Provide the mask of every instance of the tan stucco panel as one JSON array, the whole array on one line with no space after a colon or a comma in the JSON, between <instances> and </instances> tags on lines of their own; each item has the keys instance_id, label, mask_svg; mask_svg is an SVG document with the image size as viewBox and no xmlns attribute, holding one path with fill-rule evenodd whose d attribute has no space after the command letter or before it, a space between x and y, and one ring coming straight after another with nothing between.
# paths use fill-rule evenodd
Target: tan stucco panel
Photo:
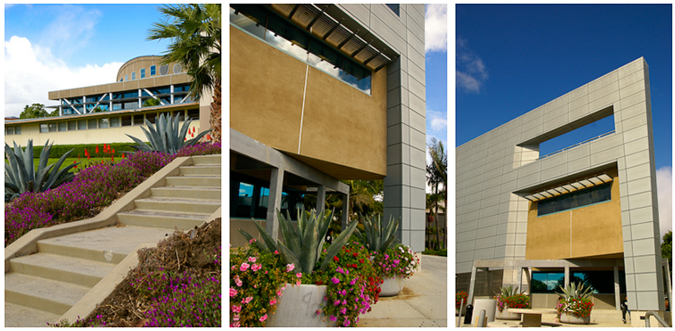
<instances>
[{"instance_id":1,"label":"tan stucco panel","mask_svg":"<svg viewBox=\"0 0 675 331\"><path fill-rule=\"evenodd\" d=\"M616 169L612 169L605 172L614 178L612 185L612 200L610 201L568 211L537 217L537 203L530 203L528 215L527 238L526 259L550 259L583 258L603 255L623 253L623 243L619 186L619 180Z\"/></svg>"},{"instance_id":2,"label":"tan stucco panel","mask_svg":"<svg viewBox=\"0 0 675 331\"><path fill-rule=\"evenodd\" d=\"M230 27L230 127L271 147L297 154L299 138L306 64L248 35L234 27Z\"/></svg>"},{"instance_id":3,"label":"tan stucco panel","mask_svg":"<svg viewBox=\"0 0 675 331\"><path fill-rule=\"evenodd\" d=\"M387 114L386 107L386 70L380 70L372 76L372 96L354 88L337 79L310 66L308 78L300 154L309 157L326 161L383 175L386 175L386 133Z\"/></svg>"}]
</instances>

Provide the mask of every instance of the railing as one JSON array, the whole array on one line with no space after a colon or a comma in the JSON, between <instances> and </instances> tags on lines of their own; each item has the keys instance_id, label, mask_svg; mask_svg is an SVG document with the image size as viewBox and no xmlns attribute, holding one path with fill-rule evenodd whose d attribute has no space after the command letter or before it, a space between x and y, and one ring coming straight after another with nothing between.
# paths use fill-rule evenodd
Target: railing
<instances>
[{"instance_id":1,"label":"railing","mask_svg":"<svg viewBox=\"0 0 675 331\"><path fill-rule=\"evenodd\" d=\"M540 160L554 155L571 149L590 142L615 133L615 129L611 131L600 135L581 142L564 148L554 152L539 157L537 160Z\"/></svg>"},{"instance_id":2,"label":"railing","mask_svg":"<svg viewBox=\"0 0 675 331\"><path fill-rule=\"evenodd\" d=\"M640 317L640 318L645 320L645 327L651 327L650 324L650 318L648 317L653 316L660 323L662 327L670 327L666 321L659 315L654 311L647 311L645 315Z\"/></svg>"}]
</instances>

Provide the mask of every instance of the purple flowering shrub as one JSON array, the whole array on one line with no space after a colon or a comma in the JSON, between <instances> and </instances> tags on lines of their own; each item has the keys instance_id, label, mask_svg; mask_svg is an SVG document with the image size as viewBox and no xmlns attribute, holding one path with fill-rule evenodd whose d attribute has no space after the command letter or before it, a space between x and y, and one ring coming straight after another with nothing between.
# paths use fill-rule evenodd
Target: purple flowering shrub
<instances>
[{"instance_id":1,"label":"purple flowering shrub","mask_svg":"<svg viewBox=\"0 0 675 331\"><path fill-rule=\"evenodd\" d=\"M63 184L57 188L38 193L27 192L14 200L5 209L5 247L32 229L85 219L96 215L101 209L110 205L115 200L138 185L179 156L203 155L221 152L220 143L214 144L205 143L185 148L175 155L171 155L155 152L136 152L114 164L110 162L94 165L81 170L71 182Z\"/></svg>"},{"instance_id":2,"label":"purple flowering shrub","mask_svg":"<svg viewBox=\"0 0 675 331\"><path fill-rule=\"evenodd\" d=\"M230 299L230 327L261 327L266 325L267 318L275 311L278 298L282 295L286 283L296 283L300 281L293 265L284 265L283 260L277 252L272 253L260 251L256 245L249 245L240 248L230 249L230 287L229 291Z\"/></svg>"},{"instance_id":3,"label":"purple flowering shrub","mask_svg":"<svg viewBox=\"0 0 675 331\"><path fill-rule=\"evenodd\" d=\"M137 292L141 298L146 298L153 302L151 309L145 313L147 321L143 326L166 327L196 327L221 326L221 272L200 274L187 270L180 272L160 270L138 275L131 285ZM214 262L217 266L219 272L221 267L220 248L214 256Z\"/></svg>"},{"instance_id":4,"label":"purple flowering shrub","mask_svg":"<svg viewBox=\"0 0 675 331\"><path fill-rule=\"evenodd\" d=\"M381 275L386 278L392 278L398 276L404 278L408 278L413 275L419 264L419 259L409 247L401 244L399 244L389 248L382 253L375 252L374 264L378 269Z\"/></svg>"}]
</instances>

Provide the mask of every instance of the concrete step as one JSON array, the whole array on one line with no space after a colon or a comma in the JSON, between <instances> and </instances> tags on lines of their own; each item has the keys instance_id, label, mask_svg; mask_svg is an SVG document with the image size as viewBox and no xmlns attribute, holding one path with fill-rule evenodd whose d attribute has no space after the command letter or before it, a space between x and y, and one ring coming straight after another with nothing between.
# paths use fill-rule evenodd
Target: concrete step
<instances>
[{"instance_id":1,"label":"concrete step","mask_svg":"<svg viewBox=\"0 0 675 331\"><path fill-rule=\"evenodd\" d=\"M208 155L196 156L192 156L192 159L195 165L210 164L216 165L220 165L222 162L222 154L217 154L215 155Z\"/></svg>"},{"instance_id":2,"label":"concrete step","mask_svg":"<svg viewBox=\"0 0 675 331\"><path fill-rule=\"evenodd\" d=\"M190 229L200 225L207 219L208 215L206 214L199 214L172 212L163 212L152 210L135 209L131 211L119 213L117 215L118 219L125 225L131 225L141 227L161 228L166 229L172 229L176 228L181 230Z\"/></svg>"},{"instance_id":3,"label":"concrete step","mask_svg":"<svg viewBox=\"0 0 675 331\"><path fill-rule=\"evenodd\" d=\"M56 323L61 315L59 314L55 314L32 308L19 305L7 302L5 302L5 327L48 327L47 323L52 324Z\"/></svg>"},{"instance_id":4,"label":"concrete step","mask_svg":"<svg viewBox=\"0 0 675 331\"><path fill-rule=\"evenodd\" d=\"M195 165L191 166L182 166L179 168L181 175L215 175L220 176L222 169L220 165Z\"/></svg>"},{"instance_id":5,"label":"concrete step","mask_svg":"<svg viewBox=\"0 0 675 331\"><path fill-rule=\"evenodd\" d=\"M151 197L164 197L187 198L196 199L221 200L221 191L220 187L159 187L151 189Z\"/></svg>"},{"instance_id":6,"label":"concrete step","mask_svg":"<svg viewBox=\"0 0 675 331\"><path fill-rule=\"evenodd\" d=\"M114 268L114 264L110 263L105 263L59 255L40 253L30 255L17 258L10 260L10 272L46 278L50 279L88 287L93 287Z\"/></svg>"},{"instance_id":7,"label":"concrete step","mask_svg":"<svg viewBox=\"0 0 675 331\"><path fill-rule=\"evenodd\" d=\"M149 228L130 226L123 226L119 227L110 227L66 235L58 237L40 240L37 244L39 252L51 254L55 254L79 258L106 263L110 263L117 264L133 250L138 244L152 242L158 242L171 234L174 230L157 228Z\"/></svg>"},{"instance_id":8,"label":"concrete step","mask_svg":"<svg viewBox=\"0 0 675 331\"><path fill-rule=\"evenodd\" d=\"M166 186L171 187L216 187L220 188L221 186L222 178L219 176L207 175L209 176L194 176L170 176L166 177Z\"/></svg>"},{"instance_id":9,"label":"concrete step","mask_svg":"<svg viewBox=\"0 0 675 331\"><path fill-rule=\"evenodd\" d=\"M146 210L164 211L186 213L190 213L210 215L220 207L221 203L220 201L212 200L190 199L165 197L151 197L153 198L139 199L135 200L136 208Z\"/></svg>"},{"instance_id":10,"label":"concrete step","mask_svg":"<svg viewBox=\"0 0 675 331\"><path fill-rule=\"evenodd\" d=\"M591 323L622 323L622 314L620 310L608 309L593 309L591 312ZM543 314L542 317L542 321L551 322L555 321L556 315L554 314Z\"/></svg>"},{"instance_id":11,"label":"concrete step","mask_svg":"<svg viewBox=\"0 0 675 331\"><path fill-rule=\"evenodd\" d=\"M90 288L63 282L32 276L14 273L5 274L5 302L13 303L19 305L45 311L49 313L61 315L66 312L88 292Z\"/></svg>"}]
</instances>

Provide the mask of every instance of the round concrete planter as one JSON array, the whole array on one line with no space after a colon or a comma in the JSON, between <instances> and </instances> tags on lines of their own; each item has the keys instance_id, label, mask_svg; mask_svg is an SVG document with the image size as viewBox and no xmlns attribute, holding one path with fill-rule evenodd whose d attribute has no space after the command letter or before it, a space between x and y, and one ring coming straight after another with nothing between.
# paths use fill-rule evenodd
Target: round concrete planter
<instances>
[{"instance_id":1,"label":"round concrete planter","mask_svg":"<svg viewBox=\"0 0 675 331\"><path fill-rule=\"evenodd\" d=\"M560 322L570 324L589 324L590 322L590 315L585 317L578 317L574 315L566 313L562 313L560 317Z\"/></svg>"},{"instance_id":2,"label":"round concrete planter","mask_svg":"<svg viewBox=\"0 0 675 331\"><path fill-rule=\"evenodd\" d=\"M510 312L508 307L505 307L501 312L497 309L495 313L495 317L496 319L505 320L519 320L521 319L521 315L516 313L512 313Z\"/></svg>"},{"instance_id":3,"label":"round concrete planter","mask_svg":"<svg viewBox=\"0 0 675 331\"><path fill-rule=\"evenodd\" d=\"M466 315L466 308L467 304L465 303L462 307L462 312L461 310L462 316ZM459 312L459 308L456 307L455 311L455 313L456 311L455 316L459 316L460 310Z\"/></svg>"},{"instance_id":4,"label":"round concrete planter","mask_svg":"<svg viewBox=\"0 0 675 331\"><path fill-rule=\"evenodd\" d=\"M497 304L497 300L491 299L476 299L474 302L474 306L472 314L472 319L471 324L475 326L478 321L481 310L486 310L486 318L487 322L493 322L495 319L495 313Z\"/></svg>"},{"instance_id":5,"label":"round concrete planter","mask_svg":"<svg viewBox=\"0 0 675 331\"><path fill-rule=\"evenodd\" d=\"M321 308L321 305L326 294L327 286L323 285L304 285L296 286L289 284L285 284L286 288L283 292L283 295L278 299L277 308L274 314L268 315L266 326L275 327L324 327L335 326L335 322L331 322L323 313L317 316L316 311Z\"/></svg>"},{"instance_id":6,"label":"round concrete planter","mask_svg":"<svg viewBox=\"0 0 675 331\"><path fill-rule=\"evenodd\" d=\"M381 297L389 297L398 295L402 291L404 279L401 277L394 276L396 277L385 278L383 283L380 286L381 291L379 295Z\"/></svg>"}]
</instances>

